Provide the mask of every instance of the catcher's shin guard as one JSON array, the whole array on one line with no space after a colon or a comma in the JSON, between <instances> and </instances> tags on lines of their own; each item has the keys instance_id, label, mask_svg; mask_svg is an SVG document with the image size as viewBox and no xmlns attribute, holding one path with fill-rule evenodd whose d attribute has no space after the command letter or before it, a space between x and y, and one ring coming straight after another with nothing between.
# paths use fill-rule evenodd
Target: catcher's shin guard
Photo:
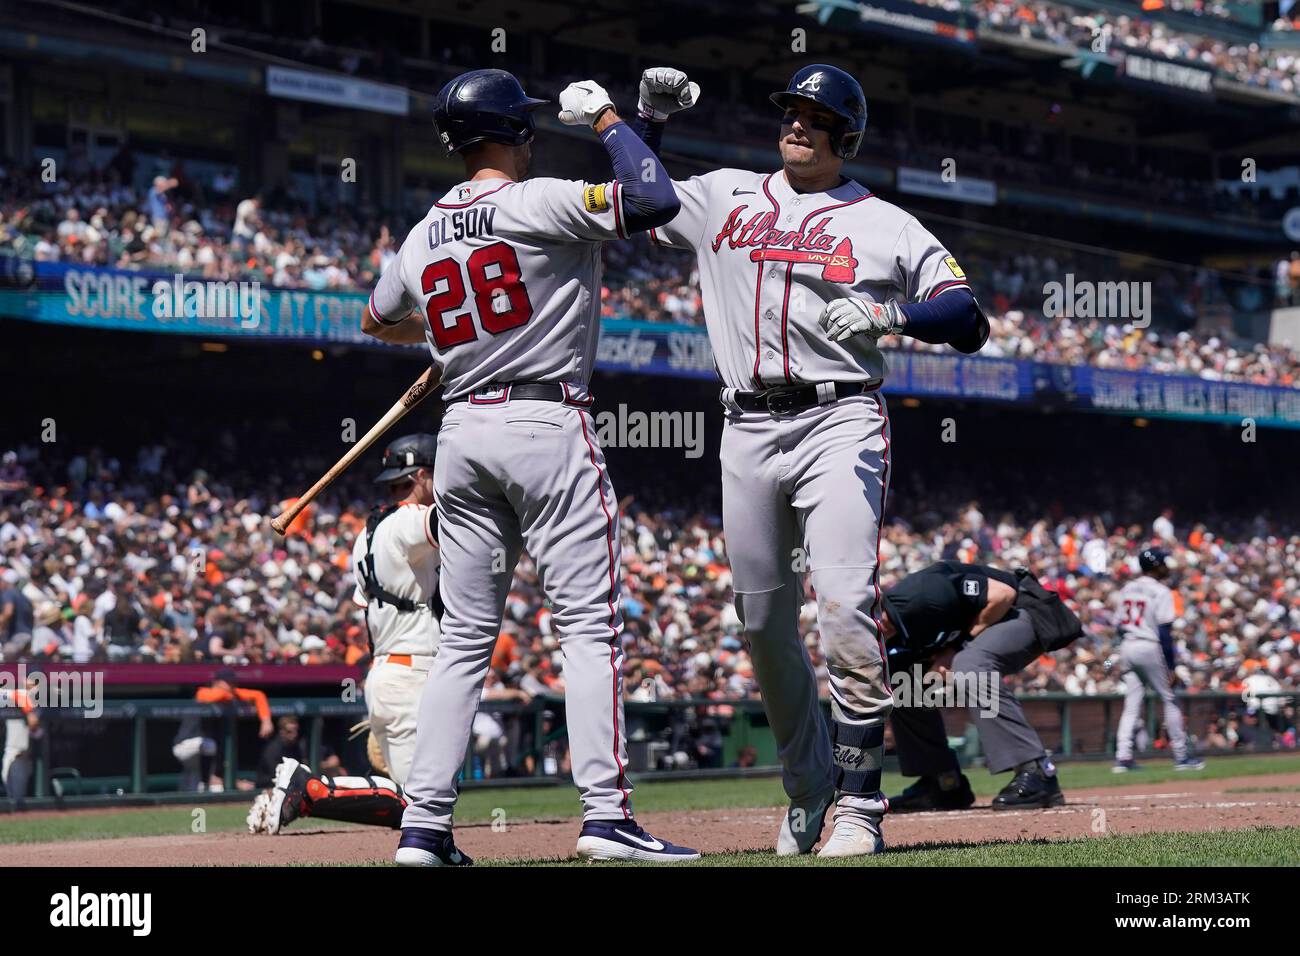
<instances>
[{"instance_id":1,"label":"catcher's shin guard","mask_svg":"<svg viewBox=\"0 0 1300 956\"><path fill-rule=\"evenodd\" d=\"M318 818L372 825L399 828L407 801L399 785L390 779L378 776L344 776L332 777L317 773L306 785L307 809L305 814Z\"/></svg>"}]
</instances>

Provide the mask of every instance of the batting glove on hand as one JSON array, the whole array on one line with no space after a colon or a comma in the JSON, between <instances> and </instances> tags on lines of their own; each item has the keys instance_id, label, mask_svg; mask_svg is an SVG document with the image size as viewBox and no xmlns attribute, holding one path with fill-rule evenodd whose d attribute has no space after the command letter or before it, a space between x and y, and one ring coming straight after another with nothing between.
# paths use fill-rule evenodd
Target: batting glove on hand
<instances>
[{"instance_id":1,"label":"batting glove on hand","mask_svg":"<svg viewBox=\"0 0 1300 956\"><path fill-rule=\"evenodd\" d=\"M647 69L643 73L640 81L638 111L642 117L662 122L672 113L689 108L698 102L700 91L698 83L689 81L686 73L676 69L664 67Z\"/></svg>"},{"instance_id":2,"label":"batting glove on hand","mask_svg":"<svg viewBox=\"0 0 1300 956\"><path fill-rule=\"evenodd\" d=\"M874 339L903 330L905 319L897 303L891 300L882 303L870 302L855 298L842 298L831 301L826 307L819 319L819 323L831 340L837 342L857 334L864 334Z\"/></svg>"},{"instance_id":3,"label":"batting glove on hand","mask_svg":"<svg viewBox=\"0 0 1300 956\"><path fill-rule=\"evenodd\" d=\"M561 92L559 98L561 109L559 116L560 121L567 125L593 125L604 110L613 106L610 96L601 86L593 81L581 81L572 83Z\"/></svg>"}]
</instances>

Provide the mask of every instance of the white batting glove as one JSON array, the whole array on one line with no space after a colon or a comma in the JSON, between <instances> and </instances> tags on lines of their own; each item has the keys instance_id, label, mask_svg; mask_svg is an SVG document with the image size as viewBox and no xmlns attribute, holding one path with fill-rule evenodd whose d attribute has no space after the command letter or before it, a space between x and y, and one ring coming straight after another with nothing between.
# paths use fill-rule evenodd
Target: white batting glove
<instances>
[{"instance_id":1,"label":"white batting glove","mask_svg":"<svg viewBox=\"0 0 1300 956\"><path fill-rule=\"evenodd\" d=\"M674 68L663 67L647 69L643 73L640 81L638 111L642 117L662 122L671 114L695 105L699 100L700 88L697 83L688 80L687 74Z\"/></svg>"},{"instance_id":2,"label":"white batting glove","mask_svg":"<svg viewBox=\"0 0 1300 956\"><path fill-rule=\"evenodd\" d=\"M907 322L896 302L889 300L879 303L849 297L833 300L826 307L819 319L819 323L831 340L838 342L858 333L866 335L874 340L886 335L901 331Z\"/></svg>"},{"instance_id":3,"label":"white batting glove","mask_svg":"<svg viewBox=\"0 0 1300 956\"><path fill-rule=\"evenodd\" d=\"M598 84L589 80L569 84L559 95L560 109L559 120L566 125L593 125L601 113L607 108L613 108L612 100L607 92Z\"/></svg>"}]
</instances>

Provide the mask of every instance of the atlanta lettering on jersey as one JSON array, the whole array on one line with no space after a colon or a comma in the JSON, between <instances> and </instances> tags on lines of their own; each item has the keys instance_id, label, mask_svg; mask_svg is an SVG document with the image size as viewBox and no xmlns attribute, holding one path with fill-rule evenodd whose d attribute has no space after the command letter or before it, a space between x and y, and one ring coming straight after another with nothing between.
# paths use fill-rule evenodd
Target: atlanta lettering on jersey
<instances>
[{"instance_id":1,"label":"atlanta lettering on jersey","mask_svg":"<svg viewBox=\"0 0 1300 956\"><path fill-rule=\"evenodd\" d=\"M438 248L443 243L464 239L495 235L494 222L497 207L490 205L482 205L456 211L430 221L428 228L428 243L431 250Z\"/></svg>"},{"instance_id":2,"label":"atlanta lettering on jersey","mask_svg":"<svg viewBox=\"0 0 1300 956\"><path fill-rule=\"evenodd\" d=\"M726 240L730 248L750 248L749 259L753 261L803 262L823 266L822 277L827 281L849 284L854 282L858 260L854 257L851 239L824 231L831 220L830 216L822 217L806 231L785 231L773 228L777 214L770 211L755 214L742 224L742 213L748 206L742 205L732 210L722 228L712 242L715 254Z\"/></svg>"},{"instance_id":3,"label":"atlanta lettering on jersey","mask_svg":"<svg viewBox=\"0 0 1300 956\"><path fill-rule=\"evenodd\" d=\"M742 223L742 215L748 206L740 205L731 211L721 229L715 237L712 244L713 252L717 251L725 240L732 249L753 246L787 247L791 249L829 251L833 249L841 237L824 232L832 217L828 216L821 218L807 231L784 231L774 228L776 213L769 211L757 213Z\"/></svg>"}]
</instances>

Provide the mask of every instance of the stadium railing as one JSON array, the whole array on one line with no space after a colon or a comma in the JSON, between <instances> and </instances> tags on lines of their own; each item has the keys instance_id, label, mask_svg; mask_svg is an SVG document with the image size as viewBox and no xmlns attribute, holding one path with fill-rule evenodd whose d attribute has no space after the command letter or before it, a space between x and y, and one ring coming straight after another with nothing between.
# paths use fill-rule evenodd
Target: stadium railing
<instances>
[{"instance_id":1,"label":"stadium railing","mask_svg":"<svg viewBox=\"0 0 1300 956\"><path fill-rule=\"evenodd\" d=\"M224 798L242 797L237 781L251 781L260 746L252 707L232 709L185 701L142 699L105 702L97 718L83 710L45 711L47 732L37 741L30 808L175 792L180 767L169 752L176 725L186 716L199 715L220 728ZM702 775L776 768L776 749L760 699L699 699L626 703L630 771L644 777L663 773ZM1106 759L1114 755L1115 731L1123 699L1121 694L1082 695L1044 693L1017 695L1048 750L1058 759ZM516 767L531 755L532 775L484 776L471 741L462 779L470 786L550 782L565 776L552 746L565 738L562 697L538 696L525 703L485 701L481 711L514 728L499 739L515 743L511 753ZM366 712L363 702L302 699L272 699L272 716L298 716L308 764L315 766ZM1224 692L1178 693L1192 735L1200 738L1209 722L1252 707L1259 718L1259 735L1251 752L1271 752L1278 729L1270 726L1268 700L1300 702L1300 690L1250 696ZM715 721L722 743L707 766L689 766L673 756L675 726L678 746L694 747L701 739L693 730L703 721ZM972 724L955 742L963 764L979 764L979 743ZM1144 718L1149 741L1157 740L1160 717L1155 695L1149 693ZM20 716L14 708L0 708L0 720ZM753 747L752 762L738 761L744 749ZM0 810L12 808L12 800L0 802ZM1201 746L1200 753L1223 752Z\"/></svg>"}]
</instances>

